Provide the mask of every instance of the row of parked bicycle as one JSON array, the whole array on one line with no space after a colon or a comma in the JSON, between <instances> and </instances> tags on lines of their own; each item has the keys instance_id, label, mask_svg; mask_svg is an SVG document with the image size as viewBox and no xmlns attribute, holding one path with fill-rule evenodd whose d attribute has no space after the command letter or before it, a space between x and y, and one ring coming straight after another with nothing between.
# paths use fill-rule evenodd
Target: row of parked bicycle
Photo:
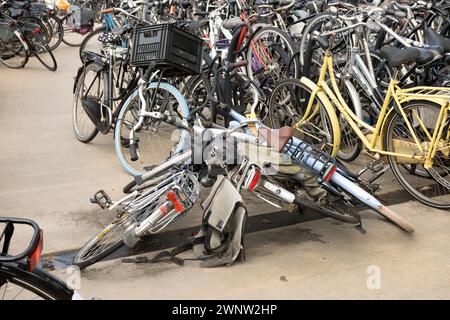
<instances>
[{"instance_id":1,"label":"row of parked bicycle","mask_svg":"<svg viewBox=\"0 0 450 320\"><path fill-rule=\"evenodd\" d=\"M104 25L85 38L80 48L81 63L74 83L73 127L77 139L87 144L100 132L105 135L112 130L117 157L124 169L136 178L123 188L126 196L114 203L104 191L98 191L90 201L117 213L116 218L81 248L74 258L74 264L85 267L107 256L124 244L132 248L144 235L157 233L187 214L197 201L200 190L211 187L210 195L202 205L204 212L200 231L193 241L194 252L207 266L230 264L241 255L246 211L241 192L248 191L274 206L288 205L293 212L307 208L363 229L356 205L368 206L409 233L414 227L373 196L381 187L377 179L389 169L408 193L425 204L442 209L450 209L449 182L449 99L447 54L450 50L448 4L444 2L413 1L407 4L392 1L387 4L281 0L255 1L234 0L222 1L127 1L116 7L102 10ZM343 163L358 159L362 149L373 159L359 172L350 172ZM180 248L164 256L174 259ZM361 177L368 172L372 173L367 180Z\"/></svg>"},{"instance_id":2,"label":"row of parked bicycle","mask_svg":"<svg viewBox=\"0 0 450 320\"><path fill-rule=\"evenodd\" d=\"M102 22L96 14L102 7L113 5L113 2L105 1L98 2L81 0L73 0L69 2L65 0L56 0L47 3L42 0L27 0L23 1L11 0L1 0L0 5L0 62L10 68L16 69L23 68L31 57L35 57L48 69L54 72L57 68L57 62L53 52L62 42L69 46L79 47L86 36L93 31L95 23Z\"/></svg>"}]
</instances>

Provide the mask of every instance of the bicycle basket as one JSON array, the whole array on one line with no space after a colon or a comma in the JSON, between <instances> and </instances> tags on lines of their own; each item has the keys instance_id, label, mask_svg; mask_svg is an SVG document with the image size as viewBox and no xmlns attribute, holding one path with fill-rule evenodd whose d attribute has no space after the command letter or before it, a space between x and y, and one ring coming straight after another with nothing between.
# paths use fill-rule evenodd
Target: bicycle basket
<instances>
[{"instance_id":1,"label":"bicycle basket","mask_svg":"<svg viewBox=\"0 0 450 320\"><path fill-rule=\"evenodd\" d=\"M137 27L133 33L133 42L131 60L131 64L140 67L145 67L152 63L157 63L158 67L162 67L165 69L164 74L169 75L185 75L196 74L200 72L202 60L202 43L201 39L179 28L172 24L165 23L151 26Z\"/></svg>"},{"instance_id":2,"label":"bicycle basket","mask_svg":"<svg viewBox=\"0 0 450 320\"><path fill-rule=\"evenodd\" d=\"M82 34L89 32L93 28L94 24L94 18L95 14L92 10L83 9L74 5L70 7L70 11L68 15L67 24L70 29L78 32Z\"/></svg>"}]
</instances>

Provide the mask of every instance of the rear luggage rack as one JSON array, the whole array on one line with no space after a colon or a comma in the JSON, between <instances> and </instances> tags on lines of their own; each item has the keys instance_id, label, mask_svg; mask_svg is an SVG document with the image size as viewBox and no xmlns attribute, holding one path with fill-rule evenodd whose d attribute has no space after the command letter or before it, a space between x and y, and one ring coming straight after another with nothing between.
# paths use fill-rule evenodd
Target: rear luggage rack
<instances>
[{"instance_id":1,"label":"rear luggage rack","mask_svg":"<svg viewBox=\"0 0 450 320\"><path fill-rule=\"evenodd\" d=\"M295 143L292 137L286 144L283 149L282 152L291 156L292 160L297 164L303 167L305 166L310 168L318 173L317 180L320 182L328 182L333 174L337 168L335 159L321 150L305 142L298 140Z\"/></svg>"}]
</instances>

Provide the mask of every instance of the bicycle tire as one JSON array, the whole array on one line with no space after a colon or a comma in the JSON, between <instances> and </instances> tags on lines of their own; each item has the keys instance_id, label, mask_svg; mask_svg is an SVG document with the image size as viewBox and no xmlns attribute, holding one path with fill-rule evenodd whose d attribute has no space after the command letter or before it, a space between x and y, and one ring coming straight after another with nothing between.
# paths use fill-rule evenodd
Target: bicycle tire
<instances>
[{"instance_id":1,"label":"bicycle tire","mask_svg":"<svg viewBox=\"0 0 450 320\"><path fill-rule=\"evenodd\" d=\"M105 32L106 31L106 27L101 27L99 28L98 28L89 33L83 40L80 46L79 51L79 55L81 62L84 62L82 58L81 54L85 49L87 45L88 42L97 35L98 35ZM97 52L93 51L93 52L98 53L102 56L102 52ZM91 51L93 50L88 50Z\"/></svg>"},{"instance_id":2,"label":"bicycle tire","mask_svg":"<svg viewBox=\"0 0 450 320\"><path fill-rule=\"evenodd\" d=\"M52 39L56 38L56 43L55 41L52 45L51 42L52 41L50 38L49 46L51 51L55 50L61 44L64 33L64 31L61 20L54 14L50 14L46 20L43 20L46 25L50 28L52 29L53 34Z\"/></svg>"},{"instance_id":3,"label":"bicycle tire","mask_svg":"<svg viewBox=\"0 0 450 320\"><path fill-rule=\"evenodd\" d=\"M102 232L97 235L87 242L77 253L73 259L72 263L77 266L81 269L83 269L101 260L102 260L116 251L124 245L123 241L122 239L110 247L96 255L88 259L82 259L80 256L88 247L96 237L100 237L99 236L105 229Z\"/></svg>"},{"instance_id":4,"label":"bicycle tire","mask_svg":"<svg viewBox=\"0 0 450 320\"><path fill-rule=\"evenodd\" d=\"M311 31L313 31L316 26L316 24L319 20L319 24L325 22L320 20L325 20L325 21L330 18L336 17L340 14L331 12L327 12L325 13L321 13L317 15L308 22L302 32L302 37L300 41L299 52L299 57L300 65L304 66L306 63L305 58L305 54L307 51L307 47L309 38L308 37Z\"/></svg>"},{"instance_id":5,"label":"bicycle tire","mask_svg":"<svg viewBox=\"0 0 450 320\"><path fill-rule=\"evenodd\" d=\"M36 40L39 42L33 44L35 47L34 56L38 59L40 63L44 66L50 71L56 71L57 69L57 63L53 53L48 45L48 44L41 42L44 40ZM44 54L49 56L51 60L50 65L46 60L45 62L43 58ZM42 51L38 53L39 49L40 48L44 51Z\"/></svg>"},{"instance_id":6,"label":"bicycle tire","mask_svg":"<svg viewBox=\"0 0 450 320\"><path fill-rule=\"evenodd\" d=\"M286 47L282 50L286 52L279 53L275 50L272 50L278 54L282 61L288 66L293 66L293 70L285 70L288 74L282 74L283 68L279 61L275 62L268 62L273 66L280 69L275 72L277 78L272 80L272 85L283 78L298 78L300 71L300 67L293 42L289 34L276 27L269 26L271 27L264 27L257 31L252 40L255 43L266 34L272 35L270 34L276 35L277 40L277 44L283 42ZM256 63L267 63L268 61L261 62L260 57L262 55L268 55L272 58L272 54L263 49L260 53L256 54L256 60L253 55L254 48L265 48L261 45L251 45L247 48L246 57L249 62L247 65L247 74L250 80L257 81L267 89L266 85L268 81L266 78L262 84L255 73L254 67ZM283 54L287 54L291 56L282 56ZM269 70L273 69L269 66ZM270 74L273 75L272 71Z\"/></svg>"},{"instance_id":7,"label":"bicycle tire","mask_svg":"<svg viewBox=\"0 0 450 320\"><path fill-rule=\"evenodd\" d=\"M27 290L46 300L71 300L73 296L73 290L71 289L63 282L47 272L37 267L30 272L25 270L25 266L22 264L4 264L0 265L0 290L4 284L8 282L19 286L22 288Z\"/></svg>"},{"instance_id":8,"label":"bicycle tire","mask_svg":"<svg viewBox=\"0 0 450 320\"><path fill-rule=\"evenodd\" d=\"M14 33L12 29L8 27L3 27L2 25L2 29L7 28L10 33L11 37L11 41L16 41L14 46L18 49L13 48L13 52L6 52L7 44L0 42L0 62L7 67L13 69L19 69L25 66L29 59L29 51L26 47L24 43L18 35ZM16 65L10 60L18 57L16 56L23 57L23 59L20 59ZM14 44L9 44L12 45Z\"/></svg>"},{"instance_id":9,"label":"bicycle tire","mask_svg":"<svg viewBox=\"0 0 450 320\"><path fill-rule=\"evenodd\" d=\"M119 114L116 120L114 131L114 139L116 154L122 167L130 174L134 176L139 176L147 172L144 169L138 170L129 163L123 151L121 137L121 129L124 117L130 105L134 99L138 98L138 89L136 88L132 94L130 94L125 102L121 107ZM159 89L168 91L176 100L181 110L181 115L185 120L189 114L189 108L183 96L179 90L173 86L167 83L159 83ZM184 143L188 135L188 131L182 130L179 141L171 154L176 154L180 152L185 148ZM148 84L147 88L154 89L158 87L158 83L155 82ZM145 166L148 167L158 164L154 163L146 163Z\"/></svg>"},{"instance_id":10,"label":"bicycle tire","mask_svg":"<svg viewBox=\"0 0 450 320\"><path fill-rule=\"evenodd\" d=\"M300 197L296 195L294 201L301 207L306 207L327 217L335 219L343 222L348 223L359 224L360 220L354 216L347 213L347 215L345 212L341 213L319 205L316 203L310 200L303 198Z\"/></svg>"},{"instance_id":11,"label":"bicycle tire","mask_svg":"<svg viewBox=\"0 0 450 320\"><path fill-rule=\"evenodd\" d=\"M86 65L78 80L74 94L72 109L72 124L75 136L80 142L84 143L88 143L94 139L97 135L99 131L89 118L85 112L81 104L80 90L84 84L86 78L86 74L92 70L97 73L102 71L103 67L100 63L92 62ZM77 112L79 109L81 113L79 117L86 116L89 124L85 134L81 129L82 125L78 119L78 115ZM108 95L108 87L105 81L103 84L103 93L106 91ZM102 77L104 78L108 76L107 75ZM101 95L101 92L96 94Z\"/></svg>"},{"instance_id":12,"label":"bicycle tire","mask_svg":"<svg viewBox=\"0 0 450 320\"><path fill-rule=\"evenodd\" d=\"M275 86L268 99L268 105L269 121L271 128L279 128L283 126L294 126L303 115L303 109L307 103L308 96L312 92L300 80L294 79L284 79ZM336 157L339 149L339 143L335 143L339 140L340 128L333 125L333 123L339 124L337 116L334 110L329 112L324 106L324 102L321 102L321 98L317 95L315 99L321 104L320 109L326 117L326 126L330 127L329 132L325 132L323 137L315 136L313 131L316 127L320 131L321 129L315 124L311 125L307 122L301 127L296 129L296 133L300 135L300 139L313 145L319 147L322 143L323 139L327 138L325 145L321 146L321 150ZM275 101L279 99L278 95L284 87L288 88L286 90L293 92L293 96L290 95L279 102ZM281 113L282 108L286 109L289 108L288 112ZM323 120L315 117L316 123ZM293 106L292 108L288 104L288 100ZM291 91L290 87L298 88ZM319 112L319 117L322 117L321 112ZM278 120L274 116L279 115ZM278 121L283 118L282 122ZM285 121L290 120L290 122Z\"/></svg>"},{"instance_id":13,"label":"bicycle tire","mask_svg":"<svg viewBox=\"0 0 450 320\"><path fill-rule=\"evenodd\" d=\"M398 162L397 157L388 154L387 159L392 171L398 181L409 194L419 201L429 206L441 209L450 209L450 192L446 191L448 187L443 185L431 176L429 177L421 177L417 175L410 174L415 180L412 182L421 183L428 183L420 186L412 186L407 173L405 175L404 171L407 166ZM391 152L395 152L394 143L396 134L394 131L398 120L402 119L402 116L396 112L391 112L386 120L384 136L384 150ZM437 104L430 101L422 100L415 100L403 104L402 107L406 114L410 108L411 109L416 106L422 107L429 106L439 112L441 107ZM434 198L420 192L427 192L441 187L447 196L444 202L432 199ZM431 169L426 169L430 174L430 170L436 170L432 168ZM427 179L425 180L416 180L420 178ZM434 181L434 185L428 184ZM427 116L431 119L430 115ZM397 129L398 131L402 129Z\"/></svg>"}]
</instances>

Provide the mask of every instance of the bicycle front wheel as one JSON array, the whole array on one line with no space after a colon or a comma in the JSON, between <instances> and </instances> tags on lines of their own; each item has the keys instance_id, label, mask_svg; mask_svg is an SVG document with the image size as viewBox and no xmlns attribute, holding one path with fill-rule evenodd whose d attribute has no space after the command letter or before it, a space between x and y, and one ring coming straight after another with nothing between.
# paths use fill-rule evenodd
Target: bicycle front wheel
<instances>
[{"instance_id":1,"label":"bicycle front wheel","mask_svg":"<svg viewBox=\"0 0 450 320\"><path fill-rule=\"evenodd\" d=\"M160 121L155 120L149 117L145 117L141 126L133 131L137 139L139 160L131 161L130 146L130 132L139 121L139 112L141 106L137 88L128 98L121 108L115 126L115 145L116 153L123 168L130 174L136 176L144 174L155 166L160 164L172 156L183 151L188 137L188 132L184 130L179 130L168 124ZM184 98L179 90L167 83L154 83L150 83L144 91L144 95L147 101L147 111L156 111L186 119L189 114L189 108Z\"/></svg>"},{"instance_id":2,"label":"bicycle front wheel","mask_svg":"<svg viewBox=\"0 0 450 320\"><path fill-rule=\"evenodd\" d=\"M302 119L306 111L305 110L311 96L311 90L298 80L294 79L286 79L279 82L274 88L268 100L269 119L271 128L279 128L283 126L295 126L298 121ZM313 101L313 106L309 116L297 126L295 136L331 155L336 156L339 150L340 136L340 132L339 123L335 112L331 112L325 107L320 98L316 95Z\"/></svg>"},{"instance_id":3,"label":"bicycle front wheel","mask_svg":"<svg viewBox=\"0 0 450 320\"><path fill-rule=\"evenodd\" d=\"M55 58L52 52L51 53L51 49L45 41L44 39L38 36L38 37L33 38L31 42L34 47L34 55L40 62L43 65L49 70L52 71L56 71L57 67L57 63Z\"/></svg>"},{"instance_id":4,"label":"bicycle front wheel","mask_svg":"<svg viewBox=\"0 0 450 320\"><path fill-rule=\"evenodd\" d=\"M448 137L448 126L439 139L438 150L433 160L433 167L427 170L422 163L403 157L393 156L388 156L388 160L395 177L408 193L421 202L432 207L443 209L450 209L450 160L449 156L450 144ZM401 105L407 118L411 124L412 130L419 141L423 150L427 150L430 146L430 142L435 130L441 106L429 101L414 101ZM421 153L414 140L412 132L408 129L405 119L399 112L392 112L386 122L385 137L384 142L386 151L407 154L415 154L419 155Z\"/></svg>"}]
</instances>

